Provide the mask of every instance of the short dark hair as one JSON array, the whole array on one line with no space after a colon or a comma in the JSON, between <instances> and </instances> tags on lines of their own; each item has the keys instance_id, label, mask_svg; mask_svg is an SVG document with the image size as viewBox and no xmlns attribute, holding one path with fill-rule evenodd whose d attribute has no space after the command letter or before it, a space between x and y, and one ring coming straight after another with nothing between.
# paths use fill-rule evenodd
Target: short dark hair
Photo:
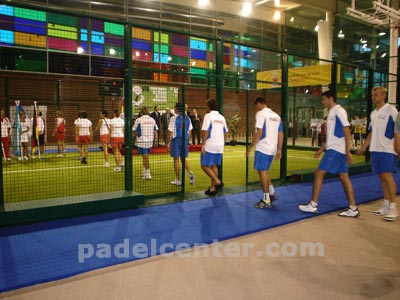
<instances>
[{"instance_id":1,"label":"short dark hair","mask_svg":"<svg viewBox=\"0 0 400 300\"><path fill-rule=\"evenodd\" d=\"M266 101L265 98L261 97L257 97L255 100L254 104L259 104L257 103L264 104L266 105Z\"/></svg>"},{"instance_id":2,"label":"short dark hair","mask_svg":"<svg viewBox=\"0 0 400 300\"><path fill-rule=\"evenodd\" d=\"M118 117L120 116L120 111L118 109L114 109L113 112L117 118Z\"/></svg>"},{"instance_id":3,"label":"short dark hair","mask_svg":"<svg viewBox=\"0 0 400 300\"><path fill-rule=\"evenodd\" d=\"M106 110L102 110L102 114L107 117L108 113Z\"/></svg>"},{"instance_id":4,"label":"short dark hair","mask_svg":"<svg viewBox=\"0 0 400 300\"><path fill-rule=\"evenodd\" d=\"M333 91L332 90L328 90L324 92L321 94L321 97L324 96L328 98L333 98L334 100L334 102L336 102L335 95Z\"/></svg>"},{"instance_id":5,"label":"short dark hair","mask_svg":"<svg viewBox=\"0 0 400 300\"><path fill-rule=\"evenodd\" d=\"M218 109L217 101L214 99L208 99L207 102L207 106L208 106L210 110L214 110L217 111Z\"/></svg>"},{"instance_id":6,"label":"short dark hair","mask_svg":"<svg viewBox=\"0 0 400 300\"><path fill-rule=\"evenodd\" d=\"M178 112L182 112L184 108L184 107L183 103L178 102L175 104L175 108Z\"/></svg>"},{"instance_id":7,"label":"short dark hair","mask_svg":"<svg viewBox=\"0 0 400 300\"><path fill-rule=\"evenodd\" d=\"M81 117L83 118L87 118L88 115L86 111L82 111L81 113Z\"/></svg>"}]
</instances>

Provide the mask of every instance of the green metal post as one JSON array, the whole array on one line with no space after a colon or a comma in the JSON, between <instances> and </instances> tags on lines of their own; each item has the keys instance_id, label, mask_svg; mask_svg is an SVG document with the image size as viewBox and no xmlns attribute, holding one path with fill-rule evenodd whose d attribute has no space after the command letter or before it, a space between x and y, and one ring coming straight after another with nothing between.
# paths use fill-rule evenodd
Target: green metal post
<instances>
[{"instance_id":1,"label":"green metal post","mask_svg":"<svg viewBox=\"0 0 400 300\"><path fill-rule=\"evenodd\" d=\"M372 89L374 86L374 76L375 70L374 68L370 68L369 70L368 79L368 90L366 96L367 94L367 128L369 128L370 122L370 115L373 109L372 100L372 94L371 96ZM365 161L370 161L370 156L369 147L366 151L365 156Z\"/></svg>"},{"instance_id":2,"label":"green metal post","mask_svg":"<svg viewBox=\"0 0 400 300\"><path fill-rule=\"evenodd\" d=\"M218 105L218 109L221 114L223 114L223 39L219 37L216 42L216 100ZM222 182L223 176L222 172L223 168L223 162L222 162L218 169L219 178Z\"/></svg>"},{"instance_id":3,"label":"green metal post","mask_svg":"<svg viewBox=\"0 0 400 300\"><path fill-rule=\"evenodd\" d=\"M186 159L184 150L186 146L186 136L189 134L186 130L186 113L187 115L186 108L186 88L183 84L182 89L182 103L183 107L182 116L182 140L180 157L181 159L181 175L182 173L181 179L182 187L181 185L181 190L182 194L184 193L185 189L185 161Z\"/></svg>"},{"instance_id":4,"label":"green metal post","mask_svg":"<svg viewBox=\"0 0 400 300\"><path fill-rule=\"evenodd\" d=\"M133 144L132 137L132 26L130 22L126 22L124 26L124 59L125 63L124 76L124 109L125 131L125 190L129 191L133 191L133 171L132 144Z\"/></svg>"},{"instance_id":5,"label":"green metal post","mask_svg":"<svg viewBox=\"0 0 400 300\"><path fill-rule=\"evenodd\" d=\"M250 134L249 125L249 117L250 103L249 98L250 100L249 91L248 89L246 92L246 154L249 146L249 132ZM249 182L249 159L247 155L246 156L246 174L245 181L247 185Z\"/></svg>"},{"instance_id":6,"label":"green metal post","mask_svg":"<svg viewBox=\"0 0 400 300\"><path fill-rule=\"evenodd\" d=\"M57 110L60 110L61 108L61 80L57 80L56 85L56 100L55 98Z\"/></svg>"},{"instance_id":7,"label":"green metal post","mask_svg":"<svg viewBox=\"0 0 400 300\"><path fill-rule=\"evenodd\" d=\"M286 181L287 173L287 149L288 117L288 56L287 51L285 48L281 55L282 80L281 87L281 119L284 129L284 138L282 148L282 154L280 164L280 180Z\"/></svg>"}]
</instances>

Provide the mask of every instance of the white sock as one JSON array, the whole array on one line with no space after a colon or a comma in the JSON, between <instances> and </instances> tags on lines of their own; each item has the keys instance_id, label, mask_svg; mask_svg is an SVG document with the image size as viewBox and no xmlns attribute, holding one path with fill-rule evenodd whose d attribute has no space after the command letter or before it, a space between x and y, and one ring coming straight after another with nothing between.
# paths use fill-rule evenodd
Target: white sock
<instances>
[{"instance_id":1,"label":"white sock","mask_svg":"<svg viewBox=\"0 0 400 300\"><path fill-rule=\"evenodd\" d=\"M274 195L275 193L274 186L273 185L269 185L269 193L270 195Z\"/></svg>"},{"instance_id":2,"label":"white sock","mask_svg":"<svg viewBox=\"0 0 400 300\"><path fill-rule=\"evenodd\" d=\"M390 201L386 199L384 199L383 207L384 206L385 207L389 207Z\"/></svg>"},{"instance_id":3,"label":"white sock","mask_svg":"<svg viewBox=\"0 0 400 300\"><path fill-rule=\"evenodd\" d=\"M263 201L264 200L266 202L270 202L270 197L269 193L264 193Z\"/></svg>"},{"instance_id":4,"label":"white sock","mask_svg":"<svg viewBox=\"0 0 400 300\"><path fill-rule=\"evenodd\" d=\"M393 209L391 208L396 208L396 203L395 202L392 202L389 204L389 208Z\"/></svg>"},{"instance_id":5,"label":"white sock","mask_svg":"<svg viewBox=\"0 0 400 300\"><path fill-rule=\"evenodd\" d=\"M354 211L357 210L357 206L350 205L350 207L349 205L350 209Z\"/></svg>"},{"instance_id":6,"label":"white sock","mask_svg":"<svg viewBox=\"0 0 400 300\"><path fill-rule=\"evenodd\" d=\"M318 205L319 204L311 200L310 202L313 207L317 207Z\"/></svg>"}]
</instances>

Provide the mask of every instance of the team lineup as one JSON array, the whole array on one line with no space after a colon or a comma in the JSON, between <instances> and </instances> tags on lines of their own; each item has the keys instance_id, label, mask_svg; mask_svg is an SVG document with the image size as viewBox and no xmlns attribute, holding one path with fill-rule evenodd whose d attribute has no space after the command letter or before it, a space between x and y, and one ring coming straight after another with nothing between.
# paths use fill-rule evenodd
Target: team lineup
<instances>
[{"instance_id":1,"label":"team lineup","mask_svg":"<svg viewBox=\"0 0 400 300\"><path fill-rule=\"evenodd\" d=\"M152 149L160 144L160 133L162 128L165 146L173 160L173 168L175 177L170 183L177 186L182 185L181 167L183 163L191 184L195 184L196 180L188 159L190 136L194 145L196 140L201 144L200 166L204 173L210 180L210 186L203 192L209 196L216 196L225 186L218 173L222 161L228 128L225 118L219 113L216 100L212 99L207 101L207 112L203 118L193 109L193 115L188 114L188 109L181 103L176 103L172 113L169 109L161 115L156 106L151 114L147 106L141 106L139 115L133 123L132 133L138 153L142 158L142 180L152 180L149 155ZM395 200L397 191L392 174L397 171L397 157L400 152L400 118L396 109L385 102L387 93L384 87L375 87L372 91L372 100L375 107L370 117L369 132L362 146L357 149L357 155L363 155L369 146L373 173L379 176L384 196L383 205L373 213L389 221L397 220L398 214ZM314 181L309 203L298 205L299 210L308 213L317 213L319 198L325 173L337 174L342 185L349 205L347 209L337 214L342 217L358 217L360 212L357 206L352 185L347 166L354 161L350 151L351 145L351 131L346 110L337 103L334 94L329 90L321 95L322 105L328 112L326 119L326 138L314 155L317 159L325 153L314 173ZM245 155L250 156L254 148L254 169L257 173L262 190L262 199L253 205L257 208L272 208L272 202L279 198L272 183L269 173L272 162L281 158L284 135L283 125L280 116L268 107L266 99L259 97L253 102L257 111L255 118L255 133ZM110 119L107 111L102 111L96 127L92 129L93 125L84 111L79 112L78 117L74 122L75 137L78 148L80 162L85 166L89 161L89 146L92 142L93 133L99 131L100 136L99 140L104 155L104 168L110 167L109 152L114 154L115 166L113 170L117 172L123 171L124 132L125 124L119 110L115 109ZM35 110L35 117L31 121L22 110L18 112L19 120L18 126L20 149L19 160L29 160L29 147L32 135L36 136L32 145L32 158L35 154L34 149L38 148L39 158L44 157L44 122L39 111ZM57 142L57 157L63 157L65 150L65 133L66 123L61 111L57 111L52 134ZM12 125L2 109L1 120L2 155L6 161L11 161L10 140Z\"/></svg>"}]
</instances>

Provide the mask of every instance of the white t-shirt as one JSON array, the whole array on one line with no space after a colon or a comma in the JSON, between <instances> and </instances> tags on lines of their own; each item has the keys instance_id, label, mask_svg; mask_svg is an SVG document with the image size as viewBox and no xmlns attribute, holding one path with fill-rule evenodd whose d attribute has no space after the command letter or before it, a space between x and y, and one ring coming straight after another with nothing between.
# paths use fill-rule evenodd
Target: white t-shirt
<instances>
[{"instance_id":1,"label":"white t-shirt","mask_svg":"<svg viewBox=\"0 0 400 300\"><path fill-rule=\"evenodd\" d=\"M116 137L123 138L124 136L124 130L125 124L124 120L120 117L116 117L110 120L111 136L112 137Z\"/></svg>"},{"instance_id":2,"label":"white t-shirt","mask_svg":"<svg viewBox=\"0 0 400 300\"><path fill-rule=\"evenodd\" d=\"M81 136L90 136L90 127L92 126L92 122L89 120L85 118L81 118L76 120L76 124L75 124L78 128L78 135Z\"/></svg>"},{"instance_id":3,"label":"white t-shirt","mask_svg":"<svg viewBox=\"0 0 400 300\"><path fill-rule=\"evenodd\" d=\"M110 119L108 118L103 118L102 121L102 125L100 127L100 135L108 135L110 131Z\"/></svg>"},{"instance_id":4,"label":"white t-shirt","mask_svg":"<svg viewBox=\"0 0 400 300\"><path fill-rule=\"evenodd\" d=\"M326 150L334 150L342 154L346 154L346 143L345 136L343 130L344 127L349 127L350 125L347 114L346 110L337 104L330 109L327 118L327 127Z\"/></svg>"},{"instance_id":5,"label":"white t-shirt","mask_svg":"<svg viewBox=\"0 0 400 300\"><path fill-rule=\"evenodd\" d=\"M20 125L21 134L20 138L20 142L29 142L32 135L31 132L31 122L27 117L23 123L21 120Z\"/></svg>"},{"instance_id":6,"label":"white t-shirt","mask_svg":"<svg viewBox=\"0 0 400 300\"><path fill-rule=\"evenodd\" d=\"M170 122L167 130L172 132L172 139L182 139L183 129L182 131L183 125L183 120L184 120L181 114L178 114L171 117ZM188 140L189 138L189 133L193 128L190 118L186 115L185 116L185 122L186 132L185 139Z\"/></svg>"},{"instance_id":7,"label":"white t-shirt","mask_svg":"<svg viewBox=\"0 0 400 300\"><path fill-rule=\"evenodd\" d=\"M268 155L275 155L277 151L277 147L279 132L282 132L283 130L282 124L280 116L269 108L264 108L256 113L256 123L255 125L256 129L262 129L262 134L259 140L255 146L255 151L258 151Z\"/></svg>"},{"instance_id":8,"label":"white t-shirt","mask_svg":"<svg viewBox=\"0 0 400 300\"><path fill-rule=\"evenodd\" d=\"M141 148L151 148L153 144L154 138L154 132L159 130L154 119L148 115L143 115L142 117L138 118L135 122L133 126L133 131L135 131L137 136L136 143L137 146Z\"/></svg>"},{"instance_id":9,"label":"white t-shirt","mask_svg":"<svg viewBox=\"0 0 400 300\"><path fill-rule=\"evenodd\" d=\"M1 137L7 137L9 136L8 133L11 128L11 125L9 119L6 117L5 117L1 119Z\"/></svg>"},{"instance_id":10,"label":"white t-shirt","mask_svg":"<svg viewBox=\"0 0 400 300\"><path fill-rule=\"evenodd\" d=\"M388 104L386 104L378 110L376 109L371 112L371 120L369 128L371 132L371 136L370 149L371 152L384 152L394 154L396 154L394 150L394 138L395 122L398 113L395 107Z\"/></svg>"},{"instance_id":11,"label":"white t-shirt","mask_svg":"<svg viewBox=\"0 0 400 300\"><path fill-rule=\"evenodd\" d=\"M219 153L223 153L224 149L225 139L225 135L228 131L225 118L217 111L211 111L205 115L203 120L202 131L207 131L208 133L207 138L205 144L205 150L206 152L218 154Z\"/></svg>"}]
</instances>

